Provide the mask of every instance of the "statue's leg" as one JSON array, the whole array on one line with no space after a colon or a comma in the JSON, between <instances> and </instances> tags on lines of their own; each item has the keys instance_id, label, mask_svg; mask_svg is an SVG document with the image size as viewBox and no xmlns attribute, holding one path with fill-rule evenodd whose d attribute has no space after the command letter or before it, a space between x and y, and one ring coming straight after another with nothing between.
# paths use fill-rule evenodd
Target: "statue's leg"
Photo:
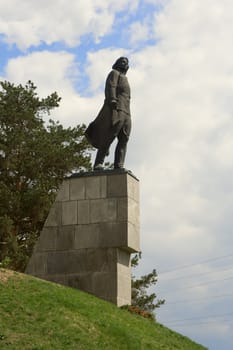
<instances>
[{"instance_id":1,"label":"statue's leg","mask_svg":"<svg viewBox=\"0 0 233 350\"><path fill-rule=\"evenodd\" d=\"M96 158L94 164L94 170L102 170L105 157L109 155L109 151L111 143L112 143L116 136L114 129L115 128L112 128L109 133L108 137L104 146L103 146L97 150Z\"/></svg>"},{"instance_id":2,"label":"statue's leg","mask_svg":"<svg viewBox=\"0 0 233 350\"><path fill-rule=\"evenodd\" d=\"M126 156L127 144L128 142L131 129L131 121L130 117L127 117L123 126L120 131L118 135L117 134L118 142L115 151L114 167L115 169L119 169L124 167L125 157Z\"/></svg>"},{"instance_id":3,"label":"statue's leg","mask_svg":"<svg viewBox=\"0 0 233 350\"><path fill-rule=\"evenodd\" d=\"M108 153L109 149L109 147L108 146L97 150L96 156L94 164L94 170L101 170L103 169L103 165L104 161L105 158Z\"/></svg>"}]
</instances>

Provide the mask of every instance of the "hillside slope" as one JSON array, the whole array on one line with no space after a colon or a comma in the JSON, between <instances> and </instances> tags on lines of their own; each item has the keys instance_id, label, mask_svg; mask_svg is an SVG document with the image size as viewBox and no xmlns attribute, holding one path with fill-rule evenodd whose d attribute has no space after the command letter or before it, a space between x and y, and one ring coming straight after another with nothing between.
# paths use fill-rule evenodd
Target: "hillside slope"
<instances>
[{"instance_id":1,"label":"hillside slope","mask_svg":"<svg viewBox=\"0 0 233 350\"><path fill-rule=\"evenodd\" d=\"M125 310L119 309L114 305L83 292L10 271L0 269L0 350L7 350L79 350L106 350L129 350L144 350L148 349L161 350L204 350L205 348L178 334L154 322L132 314Z\"/></svg>"}]
</instances>

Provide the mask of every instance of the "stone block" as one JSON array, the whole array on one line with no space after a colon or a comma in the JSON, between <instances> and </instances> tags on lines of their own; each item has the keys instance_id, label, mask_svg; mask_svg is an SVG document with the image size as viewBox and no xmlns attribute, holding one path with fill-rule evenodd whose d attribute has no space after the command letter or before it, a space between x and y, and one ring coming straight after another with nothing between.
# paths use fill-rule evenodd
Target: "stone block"
<instances>
[{"instance_id":1,"label":"stone block","mask_svg":"<svg viewBox=\"0 0 233 350\"><path fill-rule=\"evenodd\" d=\"M60 226L61 224L61 218L62 214L61 203L59 202L55 202L51 208L48 216L45 223L44 227L53 227Z\"/></svg>"},{"instance_id":2,"label":"stone block","mask_svg":"<svg viewBox=\"0 0 233 350\"><path fill-rule=\"evenodd\" d=\"M100 176L91 176L86 178L86 199L95 199L100 198Z\"/></svg>"},{"instance_id":3,"label":"stone block","mask_svg":"<svg viewBox=\"0 0 233 350\"><path fill-rule=\"evenodd\" d=\"M115 198L110 199L106 198L108 199L103 199L91 200L90 203L90 222L92 223L96 223L110 221L116 221L117 215L117 203Z\"/></svg>"},{"instance_id":4,"label":"stone block","mask_svg":"<svg viewBox=\"0 0 233 350\"><path fill-rule=\"evenodd\" d=\"M128 217L128 201L127 197L119 198L117 198L117 221L127 221Z\"/></svg>"},{"instance_id":5,"label":"stone block","mask_svg":"<svg viewBox=\"0 0 233 350\"><path fill-rule=\"evenodd\" d=\"M75 227L74 225L70 225L68 226L63 226L59 227L57 234L56 246L56 250L58 251L65 250L73 250L74 246L75 232Z\"/></svg>"},{"instance_id":6,"label":"stone block","mask_svg":"<svg viewBox=\"0 0 233 350\"><path fill-rule=\"evenodd\" d=\"M77 207L77 201L68 201L66 202L62 202L62 225L73 225L77 224L77 220L78 220L77 216L78 212Z\"/></svg>"},{"instance_id":7,"label":"stone block","mask_svg":"<svg viewBox=\"0 0 233 350\"><path fill-rule=\"evenodd\" d=\"M106 198L107 190L107 185L106 176L91 176L86 178L86 197L87 199L91 199Z\"/></svg>"},{"instance_id":8,"label":"stone block","mask_svg":"<svg viewBox=\"0 0 233 350\"><path fill-rule=\"evenodd\" d=\"M123 250L118 249L118 253L117 274L117 305L120 306L128 304L129 306L131 303L131 266L130 253L126 252Z\"/></svg>"},{"instance_id":9,"label":"stone block","mask_svg":"<svg viewBox=\"0 0 233 350\"><path fill-rule=\"evenodd\" d=\"M86 270L89 272L116 272L117 254L116 249L112 248L109 248L105 249L88 249L86 250L88 258L87 257L86 266Z\"/></svg>"},{"instance_id":10,"label":"stone block","mask_svg":"<svg viewBox=\"0 0 233 350\"><path fill-rule=\"evenodd\" d=\"M79 225L75 227L75 241L74 248L76 249L95 248L99 248L100 246L99 242L100 240L100 236L99 238L100 232L100 225L98 224L91 224L87 225Z\"/></svg>"},{"instance_id":11,"label":"stone block","mask_svg":"<svg viewBox=\"0 0 233 350\"><path fill-rule=\"evenodd\" d=\"M115 272L115 274L107 272L95 272L92 276L92 287L95 295L103 299L116 303L117 295L117 276Z\"/></svg>"},{"instance_id":12,"label":"stone block","mask_svg":"<svg viewBox=\"0 0 233 350\"><path fill-rule=\"evenodd\" d=\"M86 260L86 255L85 251L81 250L79 251L63 251L49 252L48 255L48 260L47 266L48 266L47 270L48 274L52 275L57 274L69 274L77 272L77 269L82 272L86 270L86 268L85 264L87 259Z\"/></svg>"},{"instance_id":13,"label":"stone block","mask_svg":"<svg viewBox=\"0 0 233 350\"><path fill-rule=\"evenodd\" d=\"M46 251L55 250L56 249L56 245L57 237L58 227L44 227L41 233L40 238L36 247L36 251L38 252L40 251L44 252Z\"/></svg>"},{"instance_id":14,"label":"stone block","mask_svg":"<svg viewBox=\"0 0 233 350\"><path fill-rule=\"evenodd\" d=\"M78 273L70 275L67 276L67 285L73 288L77 288L84 291L94 294L93 287L92 274L87 272L81 273L78 272Z\"/></svg>"},{"instance_id":15,"label":"stone block","mask_svg":"<svg viewBox=\"0 0 233 350\"><path fill-rule=\"evenodd\" d=\"M48 263L48 267L47 271L48 275L64 274L68 272L68 266L67 257L68 259L67 253L61 252L55 251L57 252L51 252L48 254L48 258L47 263Z\"/></svg>"},{"instance_id":16,"label":"stone block","mask_svg":"<svg viewBox=\"0 0 233 350\"><path fill-rule=\"evenodd\" d=\"M134 225L130 223L128 225L128 240L127 249L133 253L141 251L140 250L140 236L139 227Z\"/></svg>"},{"instance_id":17,"label":"stone block","mask_svg":"<svg viewBox=\"0 0 233 350\"><path fill-rule=\"evenodd\" d=\"M130 198L128 198L128 222L135 225L135 226L139 227L140 224L139 219L139 207L138 202Z\"/></svg>"},{"instance_id":18,"label":"stone block","mask_svg":"<svg viewBox=\"0 0 233 350\"><path fill-rule=\"evenodd\" d=\"M100 179L100 198L106 198L107 196L107 177L105 176L101 176Z\"/></svg>"},{"instance_id":19,"label":"stone block","mask_svg":"<svg viewBox=\"0 0 233 350\"><path fill-rule=\"evenodd\" d=\"M33 275L43 275L47 273L47 258L49 253L45 252L41 253L38 253L34 254L30 260L26 270L26 273Z\"/></svg>"},{"instance_id":20,"label":"stone block","mask_svg":"<svg viewBox=\"0 0 233 350\"><path fill-rule=\"evenodd\" d=\"M139 203L139 182L134 177L127 175L127 190L128 197L129 197Z\"/></svg>"},{"instance_id":21,"label":"stone block","mask_svg":"<svg viewBox=\"0 0 233 350\"><path fill-rule=\"evenodd\" d=\"M68 281L67 276L69 275L63 275L65 274L61 275L56 274L54 275L44 275L39 277L49 281L63 285L68 285Z\"/></svg>"},{"instance_id":22,"label":"stone block","mask_svg":"<svg viewBox=\"0 0 233 350\"><path fill-rule=\"evenodd\" d=\"M107 272L111 272L116 271L116 264L117 260L116 254L114 249L108 248L110 249L82 249L70 251L66 250L62 251L48 252L47 259L48 265L47 270L48 274L72 274L77 272L77 271L81 273L86 272L94 272L98 271Z\"/></svg>"},{"instance_id":23,"label":"stone block","mask_svg":"<svg viewBox=\"0 0 233 350\"><path fill-rule=\"evenodd\" d=\"M70 194L69 196L70 190L70 185L69 187L70 181L68 179L66 180L64 180L59 190L56 198L56 202L63 201L68 201L70 198Z\"/></svg>"},{"instance_id":24,"label":"stone block","mask_svg":"<svg viewBox=\"0 0 233 350\"><path fill-rule=\"evenodd\" d=\"M108 176L107 181L107 196L108 198L115 197L121 197L126 196L127 192L127 174L125 173L123 174L119 174Z\"/></svg>"},{"instance_id":25,"label":"stone block","mask_svg":"<svg viewBox=\"0 0 233 350\"><path fill-rule=\"evenodd\" d=\"M129 271L129 269L131 266L130 254L127 252L121 249L118 249L117 252L117 258L118 268L119 266L124 267L128 268L127 269L127 274Z\"/></svg>"},{"instance_id":26,"label":"stone block","mask_svg":"<svg viewBox=\"0 0 233 350\"><path fill-rule=\"evenodd\" d=\"M70 179L70 200L76 200L85 199L86 187L85 185L86 181L85 177L81 178L78 178Z\"/></svg>"},{"instance_id":27,"label":"stone block","mask_svg":"<svg viewBox=\"0 0 233 350\"><path fill-rule=\"evenodd\" d=\"M78 202L78 224L82 225L85 224L89 224L90 222L90 201L88 200L81 200L79 201Z\"/></svg>"},{"instance_id":28,"label":"stone block","mask_svg":"<svg viewBox=\"0 0 233 350\"><path fill-rule=\"evenodd\" d=\"M94 248L106 248L115 247L115 248L119 247L123 248L128 246L128 224L125 222L115 223L117 222L109 222L111 223L105 222L107 223L101 223L86 225L80 225L76 226L75 231L75 249Z\"/></svg>"},{"instance_id":29,"label":"stone block","mask_svg":"<svg viewBox=\"0 0 233 350\"><path fill-rule=\"evenodd\" d=\"M112 303L116 304L119 308L120 307L127 305L131 305L131 299L132 298L128 299L125 297L122 298L118 296L119 297L117 297L115 302Z\"/></svg>"},{"instance_id":30,"label":"stone block","mask_svg":"<svg viewBox=\"0 0 233 350\"><path fill-rule=\"evenodd\" d=\"M116 247L114 248L127 246L127 223L125 222L106 222L104 223L100 223L99 243L99 247Z\"/></svg>"},{"instance_id":31,"label":"stone block","mask_svg":"<svg viewBox=\"0 0 233 350\"><path fill-rule=\"evenodd\" d=\"M116 302L117 306L130 305L131 303L131 276L126 274L118 274L117 279L117 298Z\"/></svg>"}]
</instances>

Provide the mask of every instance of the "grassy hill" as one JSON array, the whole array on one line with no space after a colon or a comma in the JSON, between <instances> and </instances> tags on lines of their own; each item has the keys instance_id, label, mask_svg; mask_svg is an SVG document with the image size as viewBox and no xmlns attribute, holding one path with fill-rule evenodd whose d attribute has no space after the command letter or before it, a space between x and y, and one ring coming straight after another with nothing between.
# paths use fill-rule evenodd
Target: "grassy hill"
<instances>
[{"instance_id":1,"label":"grassy hill","mask_svg":"<svg viewBox=\"0 0 233 350\"><path fill-rule=\"evenodd\" d=\"M44 281L32 277L6 270L0 269L0 350L7 350L79 350L106 350L128 349L137 350L145 350L149 349L160 350L201 350L205 348L178 334L152 321L130 313L126 310L119 309L112 304L80 291Z\"/></svg>"}]
</instances>

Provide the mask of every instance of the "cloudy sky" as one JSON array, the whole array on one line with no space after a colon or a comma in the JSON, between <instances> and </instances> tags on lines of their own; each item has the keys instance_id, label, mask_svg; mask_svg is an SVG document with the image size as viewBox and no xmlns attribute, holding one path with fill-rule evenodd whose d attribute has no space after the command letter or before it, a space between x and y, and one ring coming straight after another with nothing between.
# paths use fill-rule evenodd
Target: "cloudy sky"
<instances>
[{"instance_id":1,"label":"cloudy sky","mask_svg":"<svg viewBox=\"0 0 233 350\"><path fill-rule=\"evenodd\" d=\"M141 198L141 245L143 256L139 273L147 273L156 268L160 277L155 291L160 298L165 298L167 302L157 313L157 321L207 346L212 350L230 350L233 343L233 186L232 182L233 176L233 98L233 9L232 0L68 0L0 0L0 79L24 84L30 79L36 84L41 97L56 91L62 98L62 103L53 116L67 127L82 123L88 124L96 115L102 104L105 79L115 59L126 54L131 62L128 76L132 91L132 109L133 129L128 149L126 165L140 180Z\"/></svg>"}]
</instances>

